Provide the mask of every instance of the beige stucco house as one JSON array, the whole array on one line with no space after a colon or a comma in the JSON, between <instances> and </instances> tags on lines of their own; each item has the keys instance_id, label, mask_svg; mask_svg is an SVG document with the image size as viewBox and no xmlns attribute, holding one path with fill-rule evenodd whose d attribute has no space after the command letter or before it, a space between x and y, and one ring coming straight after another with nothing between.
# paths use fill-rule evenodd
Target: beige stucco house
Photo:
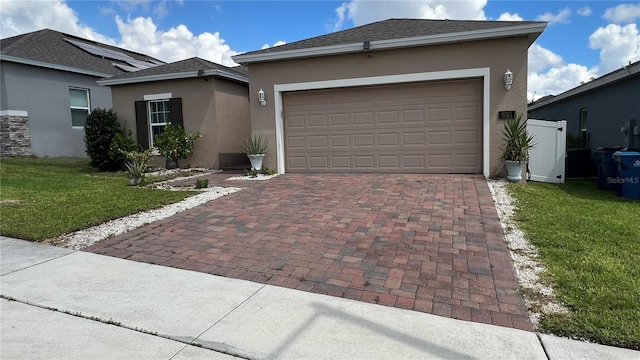
<instances>
[{"instance_id":1,"label":"beige stucco house","mask_svg":"<svg viewBox=\"0 0 640 360\"><path fill-rule=\"evenodd\" d=\"M193 156L186 160L182 160L182 165L211 168L231 167L248 162L245 156L241 156L239 149L250 132L250 120L248 78L245 66L230 68L199 58L189 59L100 80L99 84L111 87L113 109L117 112L118 118L126 131L132 130L137 141L145 148L153 147L154 135L159 134L167 123L182 124L188 134L198 132L203 136L196 142ZM164 163L157 161L158 165Z\"/></svg>"},{"instance_id":2,"label":"beige stucco house","mask_svg":"<svg viewBox=\"0 0 640 360\"><path fill-rule=\"evenodd\" d=\"M546 27L545 22L521 22L391 19L280 46L234 56L234 61L249 67L249 94L257 100L260 89L265 93L265 102L250 101L251 129L266 134L270 141L270 153L264 163L280 172L392 172L441 173L479 173L487 176L500 174L503 170L500 151L502 123L498 113L505 111L527 112L527 49ZM513 83L507 91L505 84L505 74L508 70L513 74ZM114 106L120 102L114 90Z\"/></svg>"}]
</instances>

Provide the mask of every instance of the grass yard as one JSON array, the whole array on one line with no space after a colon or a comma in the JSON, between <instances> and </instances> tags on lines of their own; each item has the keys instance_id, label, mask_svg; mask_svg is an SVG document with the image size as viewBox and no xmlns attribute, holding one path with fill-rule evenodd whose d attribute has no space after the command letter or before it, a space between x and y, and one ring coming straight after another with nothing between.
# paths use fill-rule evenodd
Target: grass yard
<instances>
[{"instance_id":1,"label":"grass yard","mask_svg":"<svg viewBox=\"0 0 640 360\"><path fill-rule=\"evenodd\" d=\"M571 309L570 313L544 317L541 322L542 331L570 337L578 337L605 344L636 349L640 349L640 201L623 199L610 192L598 190L596 180L572 180L564 184L530 183L524 186L510 184L509 189L518 202L517 218L522 229L537 248L559 298Z\"/></svg>"},{"instance_id":2,"label":"grass yard","mask_svg":"<svg viewBox=\"0 0 640 360\"><path fill-rule=\"evenodd\" d=\"M127 177L122 173L100 173L88 165L89 159L29 158L3 158L0 164L0 233L5 236L37 241L57 236L65 233L82 229L124 216L178 201L195 193L193 192L177 192L127 186Z\"/></svg>"}]
</instances>

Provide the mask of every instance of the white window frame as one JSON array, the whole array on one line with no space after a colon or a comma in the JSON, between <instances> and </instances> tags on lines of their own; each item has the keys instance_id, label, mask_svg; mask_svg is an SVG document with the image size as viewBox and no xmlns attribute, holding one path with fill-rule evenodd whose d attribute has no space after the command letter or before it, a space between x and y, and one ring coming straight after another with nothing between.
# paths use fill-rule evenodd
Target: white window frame
<instances>
[{"instance_id":1,"label":"white window frame","mask_svg":"<svg viewBox=\"0 0 640 360\"><path fill-rule=\"evenodd\" d=\"M87 116L91 113L90 94L90 90L86 88L74 87L70 86L68 90L75 90L84 91L86 95L87 99L87 107L72 106L71 103L71 98L68 100L70 100L69 105L70 103L70 110L86 110L87 112ZM72 120L72 128L84 129L84 126L81 126L73 125L73 117Z\"/></svg>"},{"instance_id":2,"label":"white window frame","mask_svg":"<svg viewBox=\"0 0 640 360\"><path fill-rule=\"evenodd\" d=\"M149 135L151 148L153 149L154 153L158 153L154 143L154 138L153 127L157 127L161 126L166 127L169 123L165 122L161 123L152 123L152 116L151 103L161 103L165 102L169 103L171 98L166 98L164 99L156 99L147 101L147 115L149 127ZM163 114L168 112L170 116L172 111L168 110L169 111L162 111ZM160 113L159 111L154 113Z\"/></svg>"}]
</instances>

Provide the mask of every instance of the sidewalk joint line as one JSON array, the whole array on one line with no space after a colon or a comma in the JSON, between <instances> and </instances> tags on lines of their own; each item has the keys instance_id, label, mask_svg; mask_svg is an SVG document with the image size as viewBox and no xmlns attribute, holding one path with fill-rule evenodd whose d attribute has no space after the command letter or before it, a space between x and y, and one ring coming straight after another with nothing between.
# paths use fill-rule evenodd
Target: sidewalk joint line
<instances>
[{"instance_id":1,"label":"sidewalk joint line","mask_svg":"<svg viewBox=\"0 0 640 360\"><path fill-rule=\"evenodd\" d=\"M194 338L191 343L192 344L201 336L205 333L211 329L221 321L227 317L233 312L240 307L249 300L256 295L256 294L267 286L267 284L263 284L263 285L249 296L228 312L206 329ZM241 357L238 355L233 355L239 357Z\"/></svg>"},{"instance_id":2,"label":"sidewalk joint line","mask_svg":"<svg viewBox=\"0 0 640 360\"><path fill-rule=\"evenodd\" d=\"M207 350L249 360L249 358L220 350L216 350L193 344L193 340L189 342L184 340L173 338L168 335L158 334L157 332L153 332L140 328L125 325L118 321L115 321L111 318L107 320L97 317L84 315L80 312L75 312L68 310L61 310L57 308L41 305L22 300L20 300L10 296L0 294L0 298L8 301L12 301L42 309L72 316L87 320L93 321L107 325L111 325L144 334L157 337L184 344L186 345L170 358L171 360L188 346L198 347Z\"/></svg>"},{"instance_id":3,"label":"sidewalk joint line","mask_svg":"<svg viewBox=\"0 0 640 360\"><path fill-rule=\"evenodd\" d=\"M537 332L535 333L541 345L547 359L550 359L549 354L542 339L540 335L541 334Z\"/></svg>"},{"instance_id":4,"label":"sidewalk joint line","mask_svg":"<svg viewBox=\"0 0 640 360\"><path fill-rule=\"evenodd\" d=\"M25 267L20 269L18 269L2 275L0 277L2 277L16 273L24 270L29 269L38 265L44 264L51 261L56 260L61 258L78 252L80 250L72 250L72 252L65 254L36 263Z\"/></svg>"}]
</instances>

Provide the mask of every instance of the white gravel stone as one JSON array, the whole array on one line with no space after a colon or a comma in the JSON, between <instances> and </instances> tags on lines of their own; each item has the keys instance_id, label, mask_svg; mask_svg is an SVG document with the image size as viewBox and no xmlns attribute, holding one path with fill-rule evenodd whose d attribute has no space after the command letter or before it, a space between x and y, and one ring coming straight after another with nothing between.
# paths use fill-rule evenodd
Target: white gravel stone
<instances>
[{"instance_id":1,"label":"white gravel stone","mask_svg":"<svg viewBox=\"0 0 640 360\"><path fill-rule=\"evenodd\" d=\"M171 216L207 202L241 190L241 188L233 187L212 187L201 190L201 193L184 199L181 201L158 208L138 213L128 216L110 221L97 226L67 234L45 241L47 243L76 250L82 249L92 245L97 242L124 233L153 222L167 218ZM154 186L160 188L179 191L191 190L191 187L172 188L165 183Z\"/></svg>"},{"instance_id":2,"label":"white gravel stone","mask_svg":"<svg viewBox=\"0 0 640 360\"><path fill-rule=\"evenodd\" d=\"M527 290L524 294L525 301L529 309L529 315L533 325L537 327L541 316L545 314L568 312L567 308L560 303L555 296L552 287L541 279L539 274L545 271L544 265L540 264L537 250L528 240L523 232L519 229L514 217L516 206L516 202L506 190L506 180L502 179L496 180L490 179L488 182L508 245L516 270L516 274L522 288Z\"/></svg>"}]
</instances>

